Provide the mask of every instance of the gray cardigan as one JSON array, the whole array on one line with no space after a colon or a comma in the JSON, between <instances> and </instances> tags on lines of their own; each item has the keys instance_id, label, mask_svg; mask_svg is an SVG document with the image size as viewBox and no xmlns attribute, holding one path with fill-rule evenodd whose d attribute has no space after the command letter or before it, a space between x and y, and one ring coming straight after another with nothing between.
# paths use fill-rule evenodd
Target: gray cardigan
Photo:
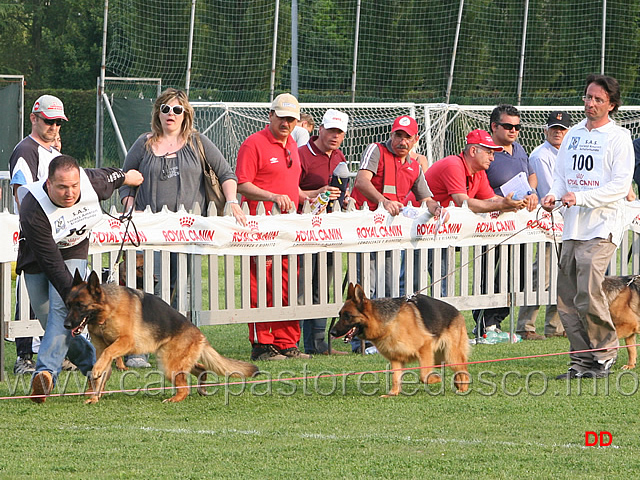
<instances>
[{"instance_id":1,"label":"gray cardigan","mask_svg":"<svg viewBox=\"0 0 640 480\"><path fill-rule=\"evenodd\" d=\"M195 139L193 149L187 144L177 151L175 157L157 156L144 146L150 134L146 133L139 137L127 154L123 167L125 171L135 169L141 172L145 181L140 185L135 206L136 210L144 210L148 204L155 214L165 205L172 211L176 211L181 203L189 211L197 201L204 211L206 207L203 172ZM207 161L212 167L218 176L220 184L229 179L238 180L232 169L216 146L204 135L197 133L203 146ZM135 188L124 186L119 189L120 198L135 195Z\"/></svg>"}]
</instances>

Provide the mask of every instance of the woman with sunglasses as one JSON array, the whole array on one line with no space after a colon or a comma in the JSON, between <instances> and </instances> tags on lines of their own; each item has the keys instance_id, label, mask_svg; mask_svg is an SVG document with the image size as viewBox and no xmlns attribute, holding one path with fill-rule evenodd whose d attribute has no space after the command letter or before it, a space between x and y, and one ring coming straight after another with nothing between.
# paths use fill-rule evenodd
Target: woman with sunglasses
<instances>
[{"instance_id":1,"label":"woman with sunglasses","mask_svg":"<svg viewBox=\"0 0 640 480\"><path fill-rule=\"evenodd\" d=\"M219 150L206 136L199 133L193 127L194 111L189 103L186 93L180 90L168 88L156 99L152 112L151 131L139 137L127 154L123 167L125 171L132 169L140 170L145 179L136 197L134 189L126 187L120 188L120 195L126 211L132 206L135 197L135 208L143 211L148 205L154 213L160 211L165 204L170 211L176 211L181 204L188 210L197 202L203 209L207 207L205 193L203 169L200 157L204 153L204 160L210 164L217 175L231 212L240 224L246 225L246 218L237 201L237 179L232 169Z\"/></svg>"},{"instance_id":2,"label":"woman with sunglasses","mask_svg":"<svg viewBox=\"0 0 640 480\"><path fill-rule=\"evenodd\" d=\"M144 210L148 205L153 213L157 213L166 205L168 209L175 212L181 204L188 210L192 209L196 202L205 209L207 205L201 155L204 154L204 160L211 165L218 178L227 202L235 219L242 225L246 225L246 218L237 201L237 179L232 169L216 146L204 135L197 132L193 127L194 111L188 100L186 93L180 90L169 88L160 94L153 106L151 122L151 132L141 135L128 152L123 167L125 171L135 169L141 172L144 178L137 194L133 188L124 187L120 188L120 196L127 212L132 206L137 210ZM177 304L174 294L177 277L177 254L172 253L170 259L170 287L172 294L172 304L175 308ZM146 354L127 357L126 362L127 367L150 368ZM154 272L159 272L161 267L160 254L154 255ZM158 284L156 294L160 293Z\"/></svg>"}]
</instances>

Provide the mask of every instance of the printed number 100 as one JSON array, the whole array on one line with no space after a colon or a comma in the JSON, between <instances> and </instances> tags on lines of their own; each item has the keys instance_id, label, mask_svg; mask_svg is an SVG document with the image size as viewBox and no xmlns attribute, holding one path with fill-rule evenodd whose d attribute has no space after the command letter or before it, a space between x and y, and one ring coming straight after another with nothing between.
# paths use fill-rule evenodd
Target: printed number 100
<instances>
[{"instance_id":1,"label":"printed number 100","mask_svg":"<svg viewBox=\"0 0 640 480\"><path fill-rule=\"evenodd\" d=\"M586 155L580 155L574 154L572 158L573 158L573 170L584 170L591 171L593 168L593 157L590 155L584 156Z\"/></svg>"}]
</instances>

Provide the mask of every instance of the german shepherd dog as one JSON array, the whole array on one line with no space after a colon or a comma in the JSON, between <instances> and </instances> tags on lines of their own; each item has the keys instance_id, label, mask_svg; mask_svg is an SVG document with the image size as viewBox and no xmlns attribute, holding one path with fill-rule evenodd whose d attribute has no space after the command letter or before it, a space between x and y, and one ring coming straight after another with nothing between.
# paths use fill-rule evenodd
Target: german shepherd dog
<instances>
[{"instance_id":1,"label":"german shepherd dog","mask_svg":"<svg viewBox=\"0 0 640 480\"><path fill-rule=\"evenodd\" d=\"M259 370L256 366L247 362L225 358L213 349L201 331L181 314L157 296L115 284L100 284L97 274L93 271L85 282L76 270L72 289L67 299L68 314L63 325L77 335L87 326L96 350L97 361L92 369L90 398L84 403L96 403L101 396L106 382L110 376L112 359L126 354L155 353L166 376L177 389L177 394L163 402L180 402L188 396L187 377L189 372L198 377L199 382L205 382L207 371L237 377L251 377ZM205 394L201 383L198 387L199 394Z\"/></svg>"},{"instance_id":2,"label":"german shepherd dog","mask_svg":"<svg viewBox=\"0 0 640 480\"><path fill-rule=\"evenodd\" d=\"M617 332L618 338L624 339L628 350L628 363L621 368L624 370L635 368L637 360L637 352L636 347L630 346L636 343L636 334L640 333L640 276L606 276L603 281L602 287L609 304L609 308L612 320Z\"/></svg>"},{"instance_id":3,"label":"german shepherd dog","mask_svg":"<svg viewBox=\"0 0 640 480\"><path fill-rule=\"evenodd\" d=\"M468 389L469 376L466 364L469 354L469 346L465 320L456 308L442 301L423 295L416 295L410 300L404 297L394 298L368 299L361 286L350 283L348 288L347 299L339 314L339 320L330 332L335 338L344 337L344 342L349 342L354 336L371 341L385 358L390 361L393 372L391 391L382 397L397 396L401 389L402 369L408 362L417 360L421 368L420 378L423 383L433 384L441 381L440 376L432 372L434 366L442 364L443 359L454 371L454 384L459 391L464 392Z\"/></svg>"}]
</instances>

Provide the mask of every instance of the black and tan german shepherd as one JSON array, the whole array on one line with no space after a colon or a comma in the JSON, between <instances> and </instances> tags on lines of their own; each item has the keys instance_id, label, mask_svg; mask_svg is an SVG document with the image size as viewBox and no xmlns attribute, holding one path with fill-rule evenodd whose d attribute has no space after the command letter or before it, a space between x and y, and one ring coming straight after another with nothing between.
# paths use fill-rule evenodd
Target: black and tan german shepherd
<instances>
[{"instance_id":1,"label":"black and tan german shepherd","mask_svg":"<svg viewBox=\"0 0 640 480\"><path fill-rule=\"evenodd\" d=\"M167 379L171 380L177 389L176 394L164 402L180 402L188 396L187 375L191 373L199 378L198 392L203 394L201 383L205 381L207 370L218 374L239 377L252 377L259 368L248 362L226 358L213 349L201 331L181 314L157 296L115 284L100 284L97 274L93 271L85 282L76 270L73 287L67 299L68 314L64 323L65 328L71 329L74 334L79 334L86 324L96 351L96 362L92 371L90 398L84 403L96 403L102 394L104 386L110 375L112 360L117 357L130 354L155 353Z\"/></svg>"},{"instance_id":2,"label":"black and tan german shepherd","mask_svg":"<svg viewBox=\"0 0 640 480\"><path fill-rule=\"evenodd\" d=\"M421 368L420 378L423 383L437 383L441 381L440 376L432 372L434 366L440 365L443 361L454 370L454 383L457 389L462 392L466 391L470 380L466 364L469 356L469 345L464 318L456 308L442 301L423 295L416 295L410 300L404 297L394 298L368 299L361 286L350 283L348 288L347 299L339 314L339 320L330 332L335 338L344 337L346 343L355 336L372 342L383 356L390 361L393 370L392 387L385 397L398 395L401 389L402 369L409 361L418 361Z\"/></svg>"},{"instance_id":3,"label":"black and tan german shepherd","mask_svg":"<svg viewBox=\"0 0 640 480\"><path fill-rule=\"evenodd\" d=\"M616 329L618 338L624 339L627 346L628 354L628 363L621 368L625 370L635 368L637 360L637 352L636 347L631 345L636 344L636 334L640 333L640 276L606 276L603 281L602 287L608 302L612 321Z\"/></svg>"}]
</instances>

